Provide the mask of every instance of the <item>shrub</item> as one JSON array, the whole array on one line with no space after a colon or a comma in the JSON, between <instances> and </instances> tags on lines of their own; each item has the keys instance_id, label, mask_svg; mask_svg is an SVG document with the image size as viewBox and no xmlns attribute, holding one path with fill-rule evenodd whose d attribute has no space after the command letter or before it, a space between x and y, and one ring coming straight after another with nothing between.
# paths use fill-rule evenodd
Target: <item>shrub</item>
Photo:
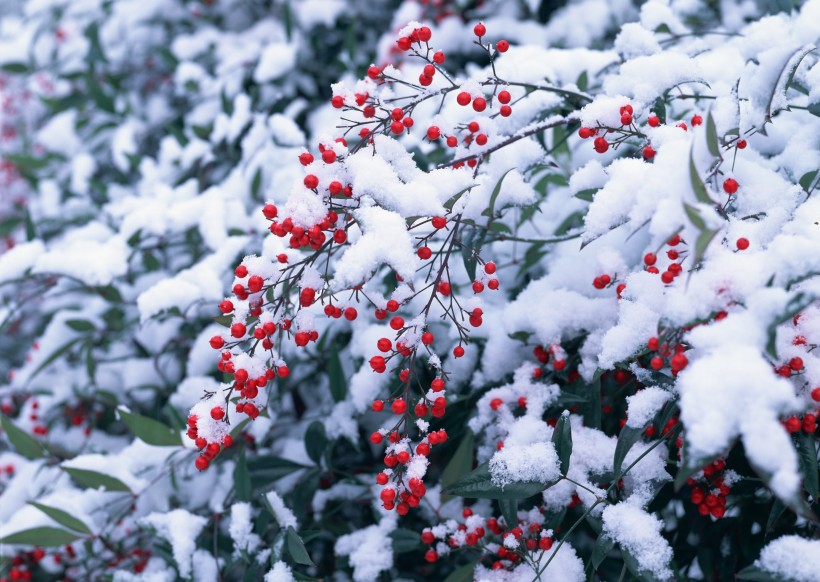
<instances>
[{"instance_id":1,"label":"shrub","mask_svg":"<svg viewBox=\"0 0 820 582\"><path fill-rule=\"evenodd\" d=\"M48 9L28 14L15 38L31 50L4 65L16 95L37 85L38 102L6 145L23 196L4 223L11 248L0 257L10 378L2 390L5 477L0 534L13 576L134 579L378 579L505 580L726 579L815 580L816 572L818 360L817 243L818 126L817 1L763 17L753 5L673 5L655 0L591 18L592 2L544 7L468 6L454 17L439 5L334 3L338 14L316 13L317 4L112 4L100 10ZM327 68L321 64L346 25L347 54ZM543 48L537 32L562 48ZM366 42L349 48L363 28Z\"/></svg>"}]
</instances>

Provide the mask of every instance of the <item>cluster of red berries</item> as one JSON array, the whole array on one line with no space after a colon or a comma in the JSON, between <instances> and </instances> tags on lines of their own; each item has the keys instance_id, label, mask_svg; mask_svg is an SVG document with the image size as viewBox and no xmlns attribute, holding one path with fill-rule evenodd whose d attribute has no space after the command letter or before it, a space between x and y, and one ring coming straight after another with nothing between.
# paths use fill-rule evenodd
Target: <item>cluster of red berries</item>
<instances>
[{"instance_id":1,"label":"cluster of red berries","mask_svg":"<svg viewBox=\"0 0 820 582\"><path fill-rule=\"evenodd\" d=\"M647 342L647 348L651 351L657 354L650 359L650 367L654 370L658 371L664 368L668 364L674 377L688 365L688 359L684 353L687 348L683 344L677 343L673 348L667 341L661 344L658 337L652 337Z\"/></svg>"},{"instance_id":2,"label":"cluster of red berries","mask_svg":"<svg viewBox=\"0 0 820 582\"><path fill-rule=\"evenodd\" d=\"M726 470L726 462L722 459L718 459L703 469L702 477L698 479L691 477L687 480L687 484L693 487L690 496L691 502L698 507L699 515L706 516L710 515L717 519L724 517L727 499L730 489L731 480L727 480Z\"/></svg>"},{"instance_id":3,"label":"cluster of red berries","mask_svg":"<svg viewBox=\"0 0 820 582\"><path fill-rule=\"evenodd\" d=\"M658 256L654 253L647 253L644 257L643 261L647 272L654 274L660 274L663 283L669 285L683 272L682 261L687 253L678 251L676 247L682 243L685 244L680 235L676 234L666 241L666 246L672 247L665 253L670 262L667 266L665 271L662 274L657 266L658 260Z\"/></svg>"},{"instance_id":4,"label":"cluster of red berries","mask_svg":"<svg viewBox=\"0 0 820 582\"><path fill-rule=\"evenodd\" d=\"M209 442L198 434L198 417L195 415L190 415L187 420L188 429L187 433L188 437L192 439L201 453L195 460L195 465L198 470L203 471L208 468L211 461L221 452L223 448L229 448L233 443L233 438L229 435L225 435L222 439L221 443L215 442ZM215 420L222 420L225 415L225 411L220 407L214 407L211 411L211 417ZM250 404L248 406L254 406Z\"/></svg>"},{"instance_id":5,"label":"cluster of red berries","mask_svg":"<svg viewBox=\"0 0 820 582\"><path fill-rule=\"evenodd\" d=\"M471 508L467 507L462 512L463 521L458 522L454 520L432 528L425 528L422 532L422 542L432 547L425 552L425 560L431 563L438 561L441 549L439 543L451 549L481 546L490 562L490 568L497 570L513 567L524 559L528 553L539 553L549 551L553 546L552 531L544 530L541 521L521 521L511 529L501 520L492 517L485 519L475 514ZM543 512L543 508L539 508L539 515Z\"/></svg>"},{"instance_id":6,"label":"cluster of red berries","mask_svg":"<svg viewBox=\"0 0 820 582\"><path fill-rule=\"evenodd\" d=\"M784 427L790 434L792 434L802 431L808 434L814 434L817 429L817 415L820 411L820 409L814 413L805 413L802 417L792 416L782 422Z\"/></svg>"},{"instance_id":7,"label":"cluster of red berries","mask_svg":"<svg viewBox=\"0 0 820 582\"><path fill-rule=\"evenodd\" d=\"M533 354L539 363L546 365L552 357L552 366L555 371L562 371L566 368L567 362L567 354L559 344L552 344L545 349L542 345L536 346L533 350Z\"/></svg>"},{"instance_id":8,"label":"cluster of red berries","mask_svg":"<svg viewBox=\"0 0 820 582\"><path fill-rule=\"evenodd\" d=\"M414 454L408 438L402 436L395 430L387 434L388 450L383 459L386 469L376 475L376 483L382 487L380 498L386 510L395 510L400 515L405 515L413 508L417 507L427 491L422 479L427 466L426 457L431 453L431 447L446 442L448 438L445 430L441 429L436 431L432 431L416 445ZM402 400L395 400L392 407L394 413L403 415L406 411L406 403ZM375 444L381 444L385 435L381 432L373 432L370 440ZM376 401L373 405L374 410L383 410L384 402ZM421 464L416 461L422 457ZM397 406L398 401L401 405Z\"/></svg>"}]
</instances>

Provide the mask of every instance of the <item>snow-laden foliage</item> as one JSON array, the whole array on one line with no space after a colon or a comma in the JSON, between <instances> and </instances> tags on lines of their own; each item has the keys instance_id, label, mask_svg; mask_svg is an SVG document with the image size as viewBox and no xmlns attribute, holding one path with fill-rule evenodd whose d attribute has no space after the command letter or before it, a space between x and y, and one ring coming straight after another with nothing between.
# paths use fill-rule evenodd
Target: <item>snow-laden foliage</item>
<instances>
[{"instance_id":1,"label":"snow-laden foliage","mask_svg":"<svg viewBox=\"0 0 820 582\"><path fill-rule=\"evenodd\" d=\"M818 470L816 424L820 394L820 225L820 54L820 0L801 3L597 2L292 1L32 0L12 3L0 20L0 235L0 348L3 445L0 451L0 576L113 580L322 579L380 580L407 578L502 581L614 579L816 579Z\"/></svg>"}]
</instances>

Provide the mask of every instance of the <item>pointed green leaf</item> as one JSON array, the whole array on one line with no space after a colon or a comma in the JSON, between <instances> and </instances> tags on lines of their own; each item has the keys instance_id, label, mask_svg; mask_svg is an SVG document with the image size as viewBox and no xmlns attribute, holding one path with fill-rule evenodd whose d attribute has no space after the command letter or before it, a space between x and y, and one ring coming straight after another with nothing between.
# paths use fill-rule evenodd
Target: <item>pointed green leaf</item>
<instances>
[{"instance_id":1,"label":"pointed green leaf","mask_svg":"<svg viewBox=\"0 0 820 582\"><path fill-rule=\"evenodd\" d=\"M706 136L708 151L716 158L721 158L718 135L717 136L716 126L711 111L707 114L706 125Z\"/></svg>"},{"instance_id":2,"label":"pointed green leaf","mask_svg":"<svg viewBox=\"0 0 820 582\"><path fill-rule=\"evenodd\" d=\"M578 192L573 195L577 198L588 202L592 202L594 198L594 194L597 192L598 188L592 188L590 189L585 189Z\"/></svg>"},{"instance_id":3,"label":"pointed green leaf","mask_svg":"<svg viewBox=\"0 0 820 582\"><path fill-rule=\"evenodd\" d=\"M63 546L72 542L82 537L78 534L58 528L50 527L38 527L11 534L0 539L0 544L16 544L43 547L54 547Z\"/></svg>"},{"instance_id":4,"label":"pointed green leaf","mask_svg":"<svg viewBox=\"0 0 820 582\"><path fill-rule=\"evenodd\" d=\"M553 432L552 441L559 459L561 475L566 476L569 467L572 450L572 443L571 426L568 412L564 412L559 418Z\"/></svg>"},{"instance_id":5,"label":"pointed green leaf","mask_svg":"<svg viewBox=\"0 0 820 582\"><path fill-rule=\"evenodd\" d=\"M337 345L331 352L328 364L328 370L327 370L330 387L331 396L333 397L334 402L340 402L344 400L347 394L347 380L344 371L339 353L339 349Z\"/></svg>"},{"instance_id":6,"label":"pointed green leaf","mask_svg":"<svg viewBox=\"0 0 820 582\"><path fill-rule=\"evenodd\" d=\"M611 552L615 545L615 540L604 534L598 536L594 545L590 560L592 566L592 570L597 570L606 557Z\"/></svg>"},{"instance_id":7,"label":"pointed green leaf","mask_svg":"<svg viewBox=\"0 0 820 582\"><path fill-rule=\"evenodd\" d=\"M75 331L82 332L87 332L96 330L94 324L89 321L81 319L70 319L65 322L67 326L71 329Z\"/></svg>"},{"instance_id":8,"label":"pointed green leaf","mask_svg":"<svg viewBox=\"0 0 820 582\"><path fill-rule=\"evenodd\" d=\"M419 550L423 547L420 534L415 531L403 528L398 528L389 534L392 541L392 548L394 553L404 553Z\"/></svg>"},{"instance_id":9,"label":"pointed green leaf","mask_svg":"<svg viewBox=\"0 0 820 582\"><path fill-rule=\"evenodd\" d=\"M130 412L121 407L116 410L123 421L133 433L147 444L155 446L182 446L182 441L179 433L166 425L156 420Z\"/></svg>"},{"instance_id":10,"label":"pointed green leaf","mask_svg":"<svg viewBox=\"0 0 820 582\"><path fill-rule=\"evenodd\" d=\"M493 190L490 199L489 203L488 216L492 219L495 214L495 206L499 195L501 190L502 184L504 180L509 173L516 168L510 168L504 173L498 181Z\"/></svg>"},{"instance_id":11,"label":"pointed green leaf","mask_svg":"<svg viewBox=\"0 0 820 582\"><path fill-rule=\"evenodd\" d=\"M458 568L445 578L443 582L473 582L474 578L473 574L475 569L479 562L480 561L474 561Z\"/></svg>"},{"instance_id":12,"label":"pointed green leaf","mask_svg":"<svg viewBox=\"0 0 820 582\"><path fill-rule=\"evenodd\" d=\"M234 485L236 497L238 501L247 502L251 500L252 485L246 459L244 447L240 453L234 469Z\"/></svg>"},{"instance_id":13,"label":"pointed green leaf","mask_svg":"<svg viewBox=\"0 0 820 582\"><path fill-rule=\"evenodd\" d=\"M93 489L97 489L101 487L109 491L132 492L126 484L114 477L92 470L61 466L61 468L80 484Z\"/></svg>"},{"instance_id":14,"label":"pointed green leaf","mask_svg":"<svg viewBox=\"0 0 820 582\"><path fill-rule=\"evenodd\" d=\"M31 460L43 457L45 453L42 444L33 437L15 425L9 418L4 415L0 415L0 424L5 432L10 443L19 454Z\"/></svg>"},{"instance_id":15,"label":"pointed green leaf","mask_svg":"<svg viewBox=\"0 0 820 582\"><path fill-rule=\"evenodd\" d=\"M292 526L289 526L286 533L286 543L288 551L295 562L302 565L311 566L315 565L311 559L306 549L302 540Z\"/></svg>"},{"instance_id":16,"label":"pointed green leaf","mask_svg":"<svg viewBox=\"0 0 820 582\"><path fill-rule=\"evenodd\" d=\"M315 463L319 464L322 456L326 449L328 442L324 425L322 422L317 420L312 423L308 428L304 436L306 450L309 456Z\"/></svg>"},{"instance_id":17,"label":"pointed green leaf","mask_svg":"<svg viewBox=\"0 0 820 582\"><path fill-rule=\"evenodd\" d=\"M92 533L86 524L79 519L60 509L31 501L29 503L40 510L61 525L77 532L88 534Z\"/></svg>"},{"instance_id":18,"label":"pointed green leaf","mask_svg":"<svg viewBox=\"0 0 820 582\"><path fill-rule=\"evenodd\" d=\"M692 148L690 151L689 165L690 175L690 181L697 200L702 203L712 206L714 204L707 191L705 185L700 176L694 160L694 152Z\"/></svg>"},{"instance_id":19,"label":"pointed green leaf","mask_svg":"<svg viewBox=\"0 0 820 582\"><path fill-rule=\"evenodd\" d=\"M442 474L442 487L445 488L454 483L460 478L468 473L472 467L474 452L474 438L471 431L467 431L464 436L457 449L449 461ZM449 499L449 496L442 495L442 500Z\"/></svg>"},{"instance_id":20,"label":"pointed green leaf","mask_svg":"<svg viewBox=\"0 0 820 582\"><path fill-rule=\"evenodd\" d=\"M820 494L820 481L818 477L818 464L817 453L814 436L801 431L795 435L795 439L800 465L804 478L804 486L806 491L813 499L817 499Z\"/></svg>"},{"instance_id":21,"label":"pointed green leaf","mask_svg":"<svg viewBox=\"0 0 820 582\"><path fill-rule=\"evenodd\" d=\"M539 493L552 484L529 481L515 482L505 485L503 488L493 483L489 469L489 463L484 463L477 468L443 490L446 494L471 498L504 499L524 499Z\"/></svg>"},{"instance_id":22,"label":"pointed green leaf","mask_svg":"<svg viewBox=\"0 0 820 582\"><path fill-rule=\"evenodd\" d=\"M788 579L780 577L775 574L766 571L753 564L745 568L739 572L735 576L737 580L745 580L757 582L788 582Z\"/></svg>"},{"instance_id":23,"label":"pointed green leaf","mask_svg":"<svg viewBox=\"0 0 820 582\"><path fill-rule=\"evenodd\" d=\"M613 467L614 474L620 477L622 466L628 452L637 443L646 427L635 428L625 425L619 433L614 456Z\"/></svg>"},{"instance_id":24,"label":"pointed green leaf","mask_svg":"<svg viewBox=\"0 0 820 582\"><path fill-rule=\"evenodd\" d=\"M518 525L518 499L499 499L498 502L500 509L508 528L512 528Z\"/></svg>"}]
</instances>

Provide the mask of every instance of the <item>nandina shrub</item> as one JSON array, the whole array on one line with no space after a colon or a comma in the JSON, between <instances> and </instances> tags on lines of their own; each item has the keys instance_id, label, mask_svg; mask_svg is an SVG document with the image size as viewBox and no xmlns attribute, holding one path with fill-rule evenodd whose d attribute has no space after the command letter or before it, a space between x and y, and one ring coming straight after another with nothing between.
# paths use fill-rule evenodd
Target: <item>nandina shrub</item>
<instances>
[{"instance_id":1,"label":"nandina shrub","mask_svg":"<svg viewBox=\"0 0 820 582\"><path fill-rule=\"evenodd\" d=\"M335 84L323 125L305 148L290 152L299 173L266 189L255 220L269 231L257 250L234 265L227 296L213 302L214 323L197 342L216 351L214 374L188 378L170 400L175 407L205 391L189 411L183 449L176 430L122 407L119 419L141 439L107 455L88 450L61 465L76 483L110 492L54 487L19 517L29 527L32 514L54 520L45 530L10 526L2 539L30 548L15 555L12 570L78 573L88 566L74 548L80 538L113 553L101 570L198 579L253 577L282 580L351 575L355 581L415 577L456 580L711 579L815 580L818 386L816 284L818 128L817 2L746 25L752 12L686 13L652 1L601 50L539 48L523 32L510 42L499 18L464 24L411 22L397 31L390 61L373 64L360 79ZM138 307L147 320L181 288L178 281L139 294ZM26 456L41 457L41 444L4 419L10 442ZM98 518L84 512L103 495L115 496L124 505ZM127 538L111 523L122 516L144 537ZM70 543L72 548L46 553L30 546ZM455 51L481 65L451 66ZM48 456L62 458L51 441Z\"/></svg>"}]
</instances>

